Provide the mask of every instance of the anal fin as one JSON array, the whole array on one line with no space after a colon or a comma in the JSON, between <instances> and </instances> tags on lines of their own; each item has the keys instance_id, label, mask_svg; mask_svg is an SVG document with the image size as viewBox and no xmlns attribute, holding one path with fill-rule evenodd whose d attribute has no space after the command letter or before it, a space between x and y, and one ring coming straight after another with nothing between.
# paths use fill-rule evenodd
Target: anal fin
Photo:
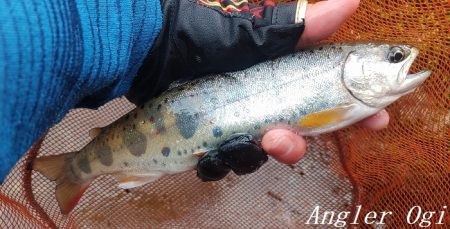
<instances>
[{"instance_id":1,"label":"anal fin","mask_svg":"<svg viewBox=\"0 0 450 229\"><path fill-rule=\"evenodd\" d=\"M163 174L159 172L155 172L155 173L144 174L140 175L126 175L120 174L122 175L117 175L116 178L118 182L118 187L124 189L129 189L145 185L146 184L155 181L160 178Z\"/></svg>"}]
</instances>

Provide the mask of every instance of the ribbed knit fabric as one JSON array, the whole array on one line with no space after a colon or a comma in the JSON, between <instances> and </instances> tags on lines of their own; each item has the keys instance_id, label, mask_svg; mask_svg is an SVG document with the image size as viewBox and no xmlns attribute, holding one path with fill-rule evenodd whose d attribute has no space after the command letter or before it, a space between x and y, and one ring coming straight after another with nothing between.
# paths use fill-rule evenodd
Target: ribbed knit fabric
<instances>
[{"instance_id":1,"label":"ribbed knit fabric","mask_svg":"<svg viewBox=\"0 0 450 229\"><path fill-rule=\"evenodd\" d=\"M54 0L0 0L0 175L0 183L15 163L40 136L50 127L62 119L69 109L76 107L96 107L114 98L126 93L160 29L162 22L161 8L159 0L78 0L74 1Z\"/></svg>"}]
</instances>

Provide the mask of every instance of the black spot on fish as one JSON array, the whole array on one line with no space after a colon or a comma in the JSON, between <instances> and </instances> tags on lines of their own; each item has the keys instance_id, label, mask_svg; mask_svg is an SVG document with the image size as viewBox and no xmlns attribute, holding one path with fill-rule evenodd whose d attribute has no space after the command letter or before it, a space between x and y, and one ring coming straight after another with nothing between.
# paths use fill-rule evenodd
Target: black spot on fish
<instances>
[{"instance_id":1,"label":"black spot on fish","mask_svg":"<svg viewBox=\"0 0 450 229\"><path fill-rule=\"evenodd\" d=\"M282 122L285 120L284 117L279 117L279 121Z\"/></svg>"},{"instance_id":2,"label":"black spot on fish","mask_svg":"<svg viewBox=\"0 0 450 229\"><path fill-rule=\"evenodd\" d=\"M267 118L263 121L267 124L271 122L271 119L269 118Z\"/></svg>"},{"instance_id":3,"label":"black spot on fish","mask_svg":"<svg viewBox=\"0 0 450 229\"><path fill-rule=\"evenodd\" d=\"M186 155L187 154L187 150L185 150L182 152Z\"/></svg>"},{"instance_id":4,"label":"black spot on fish","mask_svg":"<svg viewBox=\"0 0 450 229\"><path fill-rule=\"evenodd\" d=\"M129 132L124 133L123 139L124 141L124 145L127 147L131 154L138 157L145 153L145 152L147 145L147 140L144 134L138 131L134 130Z\"/></svg>"},{"instance_id":5,"label":"black spot on fish","mask_svg":"<svg viewBox=\"0 0 450 229\"><path fill-rule=\"evenodd\" d=\"M123 164L126 168L127 167L129 166L128 162L123 162Z\"/></svg>"},{"instance_id":6,"label":"black spot on fish","mask_svg":"<svg viewBox=\"0 0 450 229\"><path fill-rule=\"evenodd\" d=\"M221 128L217 126L212 129L213 136L217 138L222 136L223 134L223 132Z\"/></svg>"},{"instance_id":7,"label":"black spot on fish","mask_svg":"<svg viewBox=\"0 0 450 229\"><path fill-rule=\"evenodd\" d=\"M291 123L290 119L287 123L289 126Z\"/></svg>"},{"instance_id":8,"label":"black spot on fish","mask_svg":"<svg viewBox=\"0 0 450 229\"><path fill-rule=\"evenodd\" d=\"M165 105L168 101L168 98L165 98L164 101Z\"/></svg>"},{"instance_id":9,"label":"black spot on fish","mask_svg":"<svg viewBox=\"0 0 450 229\"><path fill-rule=\"evenodd\" d=\"M195 151L192 147L191 152L192 153L196 152Z\"/></svg>"},{"instance_id":10,"label":"black spot on fish","mask_svg":"<svg viewBox=\"0 0 450 229\"><path fill-rule=\"evenodd\" d=\"M336 47L335 46L331 46L332 49L336 49Z\"/></svg>"},{"instance_id":11,"label":"black spot on fish","mask_svg":"<svg viewBox=\"0 0 450 229\"><path fill-rule=\"evenodd\" d=\"M159 162L155 159L152 160L154 164L157 164Z\"/></svg>"},{"instance_id":12,"label":"black spot on fish","mask_svg":"<svg viewBox=\"0 0 450 229\"><path fill-rule=\"evenodd\" d=\"M89 161L86 153L82 153L78 155L77 160L77 165L81 170L82 171L87 174L91 173L90 161L89 163Z\"/></svg>"},{"instance_id":13,"label":"black spot on fish","mask_svg":"<svg viewBox=\"0 0 450 229\"><path fill-rule=\"evenodd\" d=\"M202 149L201 148L200 144L199 146L197 146L198 149Z\"/></svg>"},{"instance_id":14,"label":"black spot on fish","mask_svg":"<svg viewBox=\"0 0 450 229\"><path fill-rule=\"evenodd\" d=\"M121 129L124 131L126 131L126 128L124 127Z\"/></svg>"},{"instance_id":15,"label":"black spot on fish","mask_svg":"<svg viewBox=\"0 0 450 229\"><path fill-rule=\"evenodd\" d=\"M162 104L158 104L157 109L158 111L161 110Z\"/></svg>"},{"instance_id":16,"label":"black spot on fish","mask_svg":"<svg viewBox=\"0 0 450 229\"><path fill-rule=\"evenodd\" d=\"M170 154L170 148L166 147L163 147L161 151L161 152L164 157L168 157Z\"/></svg>"},{"instance_id":17,"label":"black spot on fish","mask_svg":"<svg viewBox=\"0 0 450 229\"><path fill-rule=\"evenodd\" d=\"M123 190L127 193L130 193L130 190L129 189L125 189Z\"/></svg>"},{"instance_id":18,"label":"black spot on fish","mask_svg":"<svg viewBox=\"0 0 450 229\"><path fill-rule=\"evenodd\" d=\"M207 147L208 145L206 141L204 141L203 144L204 147Z\"/></svg>"},{"instance_id":19,"label":"black spot on fish","mask_svg":"<svg viewBox=\"0 0 450 229\"><path fill-rule=\"evenodd\" d=\"M259 130L261 127L259 125L255 125L254 128L255 130Z\"/></svg>"},{"instance_id":20,"label":"black spot on fish","mask_svg":"<svg viewBox=\"0 0 450 229\"><path fill-rule=\"evenodd\" d=\"M310 53L314 53L314 50L309 50Z\"/></svg>"},{"instance_id":21,"label":"black spot on fish","mask_svg":"<svg viewBox=\"0 0 450 229\"><path fill-rule=\"evenodd\" d=\"M256 71L259 72L260 72L260 68L256 68Z\"/></svg>"},{"instance_id":22,"label":"black spot on fish","mask_svg":"<svg viewBox=\"0 0 450 229\"><path fill-rule=\"evenodd\" d=\"M317 49L322 50L323 50L323 47L322 46Z\"/></svg>"},{"instance_id":23,"label":"black spot on fish","mask_svg":"<svg viewBox=\"0 0 450 229\"><path fill-rule=\"evenodd\" d=\"M112 152L111 149L108 145L103 145L101 146L96 148L95 151L96 156L103 165L107 166L111 166L113 162Z\"/></svg>"},{"instance_id":24,"label":"black spot on fish","mask_svg":"<svg viewBox=\"0 0 450 229\"><path fill-rule=\"evenodd\" d=\"M189 139L190 138L194 135L197 128L199 124L199 116L196 112L196 114L192 114L187 112L180 112L182 113L175 114L176 121L176 125L180 133L185 139Z\"/></svg>"},{"instance_id":25,"label":"black spot on fish","mask_svg":"<svg viewBox=\"0 0 450 229\"><path fill-rule=\"evenodd\" d=\"M177 151L178 156L181 156L182 154L182 152L181 151Z\"/></svg>"}]
</instances>

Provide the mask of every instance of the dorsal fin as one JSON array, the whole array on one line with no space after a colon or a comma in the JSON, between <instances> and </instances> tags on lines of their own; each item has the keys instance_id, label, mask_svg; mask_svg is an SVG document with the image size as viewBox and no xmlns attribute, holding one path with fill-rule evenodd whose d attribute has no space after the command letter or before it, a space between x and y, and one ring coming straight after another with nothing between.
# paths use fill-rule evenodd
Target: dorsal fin
<instances>
[{"instance_id":1,"label":"dorsal fin","mask_svg":"<svg viewBox=\"0 0 450 229\"><path fill-rule=\"evenodd\" d=\"M102 129L103 128L97 127L93 128L89 130L89 135L92 139L95 138L101 133Z\"/></svg>"},{"instance_id":2,"label":"dorsal fin","mask_svg":"<svg viewBox=\"0 0 450 229\"><path fill-rule=\"evenodd\" d=\"M187 82L189 81L185 80L177 80L175 81L174 81L169 85L168 90L170 90L177 87L182 85L186 83Z\"/></svg>"}]
</instances>

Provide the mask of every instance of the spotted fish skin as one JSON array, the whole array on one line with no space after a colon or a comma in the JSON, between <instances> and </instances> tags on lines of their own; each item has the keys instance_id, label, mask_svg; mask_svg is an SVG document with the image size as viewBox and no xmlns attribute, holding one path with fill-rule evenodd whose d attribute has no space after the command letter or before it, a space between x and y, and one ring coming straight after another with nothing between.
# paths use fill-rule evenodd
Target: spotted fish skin
<instances>
[{"instance_id":1,"label":"spotted fish skin","mask_svg":"<svg viewBox=\"0 0 450 229\"><path fill-rule=\"evenodd\" d=\"M157 178L166 174L172 174L194 169L199 159L192 153L210 150L216 148L233 134L245 133L260 137L269 129L280 126L293 129L303 135L313 135L333 131L354 123L379 111L406 93L388 93L394 89L403 87L401 83L417 54L417 49L406 45L360 44L335 44L317 47L259 64L241 71L208 76L173 87L156 98L152 99L110 125L102 129L99 135L80 151L73 153L65 171L79 181L91 180L103 174L115 174L119 180L128 177L150 177ZM394 46L404 51L405 58L395 63L388 58ZM428 77L429 72L415 74L422 81L405 91L410 92Z\"/></svg>"},{"instance_id":2,"label":"spotted fish skin","mask_svg":"<svg viewBox=\"0 0 450 229\"><path fill-rule=\"evenodd\" d=\"M342 67L339 58L330 59L325 56L344 56L343 48L329 48L325 50L312 52L303 52L279 59L257 65L241 72L229 73L211 76L177 86L137 108L114 123L102 129L101 133L76 156L72 164L74 170L81 179L91 179L103 174L114 174L121 173L133 175L154 174L155 170L162 175L175 173L193 169L199 159L192 153L215 148L233 134L245 132L259 137L269 128L279 125L295 125L300 118L306 114L356 100L339 81L339 72ZM336 96L316 98L317 94L326 94L333 90L337 92ZM315 64L302 62L315 57ZM321 82L330 82L318 84L313 79L321 76ZM90 172L83 171L82 167L90 167ZM80 167L87 159L90 165ZM110 152L104 149L109 146ZM322 74L323 70L330 74Z\"/></svg>"}]
</instances>

